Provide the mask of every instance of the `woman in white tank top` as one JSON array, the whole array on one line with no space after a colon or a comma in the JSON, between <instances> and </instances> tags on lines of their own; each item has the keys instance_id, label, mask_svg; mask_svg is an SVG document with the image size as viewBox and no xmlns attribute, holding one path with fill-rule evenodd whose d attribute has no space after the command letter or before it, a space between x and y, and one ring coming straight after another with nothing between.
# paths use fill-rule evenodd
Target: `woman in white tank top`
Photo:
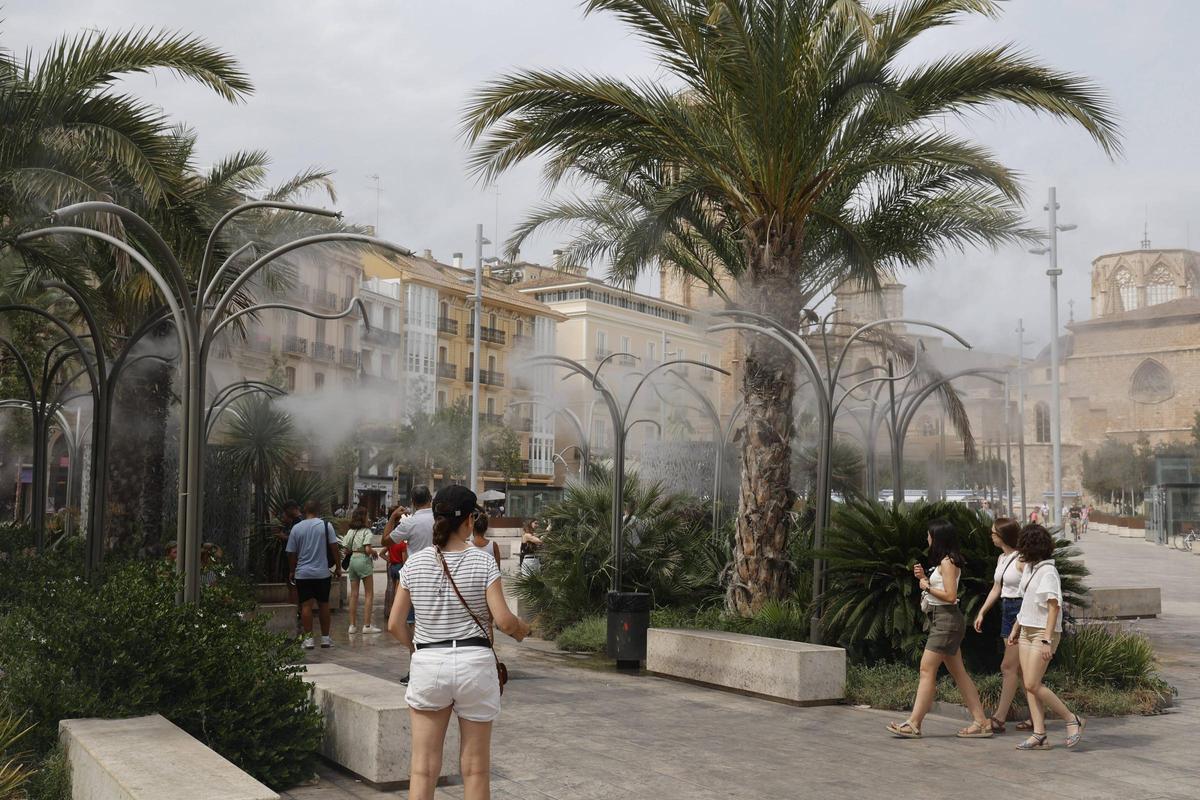
<instances>
[{"instance_id":1,"label":"woman in white tank top","mask_svg":"<svg viewBox=\"0 0 1200 800\"><path fill-rule=\"evenodd\" d=\"M991 541L1001 552L997 560L993 586L975 619L974 628L977 633L982 632L984 621L991 608L997 604L1001 605L1001 619L1000 634L1005 643L1004 656L1000 667L1002 675L1002 691L996 707L989 720L994 733L1005 733L1006 720L1019 685L1020 673L1019 647L1007 645L1007 639L1021 605L1020 590L1021 563L1016 548L1021 526L1018 522L1001 516L994 521L991 531ZM1019 730L1031 730L1029 722L1023 722L1016 725Z\"/></svg>"}]
</instances>

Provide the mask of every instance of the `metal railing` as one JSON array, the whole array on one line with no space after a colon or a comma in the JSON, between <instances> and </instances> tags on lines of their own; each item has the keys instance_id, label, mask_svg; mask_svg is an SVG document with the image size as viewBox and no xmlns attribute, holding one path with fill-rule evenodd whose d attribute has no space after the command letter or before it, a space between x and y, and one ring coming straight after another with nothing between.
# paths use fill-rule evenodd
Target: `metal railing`
<instances>
[{"instance_id":1,"label":"metal railing","mask_svg":"<svg viewBox=\"0 0 1200 800\"><path fill-rule=\"evenodd\" d=\"M308 340L304 337L288 335L283 338L283 352L288 353L306 355L308 351Z\"/></svg>"},{"instance_id":2,"label":"metal railing","mask_svg":"<svg viewBox=\"0 0 1200 800\"><path fill-rule=\"evenodd\" d=\"M480 370L480 380L481 384L503 387L505 384L505 376L502 372L487 370ZM474 379L474 375L473 368L468 367L464 372L464 381L471 383Z\"/></svg>"},{"instance_id":3,"label":"metal railing","mask_svg":"<svg viewBox=\"0 0 1200 800\"><path fill-rule=\"evenodd\" d=\"M401 333L373 328L363 332L362 337L364 341L371 343L399 348L403 346L403 337Z\"/></svg>"},{"instance_id":4,"label":"metal railing","mask_svg":"<svg viewBox=\"0 0 1200 800\"><path fill-rule=\"evenodd\" d=\"M340 363L344 366L354 368L359 367L360 357L360 352L350 349L342 348L340 352Z\"/></svg>"},{"instance_id":5,"label":"metal railing","mask_svg":"<svg viewBox=\"0 0 1200 800\"><path fill-rule=\"evenodd\" d=\"M316 288L312 290L313 302L319 306L332 309L338 307L338 297L334 293L324 289Z\"/></svg>"},{"instance_id":6,"label":"metal railing","mask_svg":"<svg viewBox=\"0 0 1200 800\"><path fill-rule=\"evenodd\" d=\"M452 336L457 335L459 324L457 320L447 317L439 317L437 325L438 331Z\"/></svg>"},{"instance_id":7,"label":"metal railing","mask_svg":"<svg viewBox=\"0 0 1200 800\"><path fill-rule=\"evenodd\" d=\"M481 327L480 332L481 341L503 345L506 340L506 335L504 331L498 328L486 327Z\"/></svg>"},{"instance_id":8,"label":"metal railing","mask_svg":"<svg viewBox=\"0 0 1200 800\"><path fill-rule=\"evenodd\" d=\"M336 346L322 342L314 342L312 346L312 355L314 359L322 360L331 362L336 360Z\"/></svg>"},{"instance_id":9,"label":"metal railing","mask_svg":"<svg viewBox=\"0 0 1200 800\"><path fill-rule=\"evenodd\" d=\"M526 334L514 334L513 339L513 343L514 347L523 348L533 346L533 337Z\"/></svg>"},{"instance_id":10,"label":"metal railing","mask_svg":"<svg viewBox=\"0 0 1200 800\"><path fill-rule=\"evenodd\" d=\"M457 375L457 367L455 364L446 362L438 362L436 368L437 377L453 380Z\"/></svg>"}]
</instances>

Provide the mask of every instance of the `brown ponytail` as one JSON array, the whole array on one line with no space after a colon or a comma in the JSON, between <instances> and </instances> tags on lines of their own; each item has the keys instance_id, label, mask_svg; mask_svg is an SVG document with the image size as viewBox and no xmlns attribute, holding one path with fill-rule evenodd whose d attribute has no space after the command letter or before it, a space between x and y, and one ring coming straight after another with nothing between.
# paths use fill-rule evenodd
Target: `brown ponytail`
<instances>
[{"instance_id":1,"label":"brown ponytail","mask_svg":"<svg viewBox=\"0 0 1200 800\"><path fill-rule=\"evenodd\" d=\"M432 539L434 545L440 548L444 548L448 542L450 537L455 531L457 527L455 517L442 516L436 518L434 523Z\"/></svg>"}]
</instances>

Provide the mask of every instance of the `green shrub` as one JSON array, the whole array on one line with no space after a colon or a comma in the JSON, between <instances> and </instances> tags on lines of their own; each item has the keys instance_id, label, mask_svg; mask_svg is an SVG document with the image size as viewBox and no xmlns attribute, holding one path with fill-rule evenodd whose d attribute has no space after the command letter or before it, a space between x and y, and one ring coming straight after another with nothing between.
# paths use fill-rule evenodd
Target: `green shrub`
<instances>
[{"instance_id":1,"label":"green shrub","mask_svg":"<svg viewBox=\"0 0 1200 800\"><path fill-rule=\"evenodd\" d=\"M559 649L571 652L596 653L604 653L607 645L607 619L603 616L595 616L586 618L564 628L554 642Z\"/></svg>"},{"instance_id":2,"label":"green shrub","mask_svg":"<svg viewBox=\"0 0 1200 800\"><path fill-rule=\"evenodd\" d=\"M1068 677L1071 682L1078 684L1108 684L1122 688L1146 687L1155 676L1155 657L1152 645L1144 635L1131 631L1122 630L1119 626L1097 625L1081 625L1074 628L1069 635L1064 637L1054 662L1055 671Z\"/></svg>"},{"instance_id":3,"label":"green shrub","mask_svg":"<svg viewBox=\"0 0 1200 800\"><path fill-rule=\"evenodd\" d=\"M17 749L23 746L23 740L29 732L24 718L17 715L5 714L0 716L0 800L17 800L24 796L24 788L32 777L26 762L26 754Z\"/></svg>"},{"instance_id":4,"label":"green shrub","mask_svg":"<svg viewBox=\"0 0 1200 800\"><path fill-rule=\"evenodd\" d=\"M1059 669L1056 660L1044 680L1072 710L1086 716L1118 716L1159 713L1170 703L1174 690L1156 675L1151 674L1136 685L1119 686L1104 682L1079 682L1070 672ZM911 710L919 681L919 670L907 664L881 662L873 665L851 664L847 667L846 702L899 711ZM972 674L985 709L994 709L1002 689L1002 678L998 673ZM935 697L939 702L962 705L962 697L950 675L942 674L939 678ZM1018 691L1014 705L1014 712L1019 718L1027 715L1024 692Z\"/></svg>"},{"instance_id":5,"label":"green shrub","mask_svg":"<svg viewBox=\"0 0 1200 800\"><path fill-rule=\"evenodd\" d=\"M28 800L71 800L71 780L70 765L62 748L56 745L42 761L39 767L30 780L26 790Z\"/></svg>"},{"instance_id":6,"label":"green shrub","mask_svg":"<svg viewBox=\"0 0 1200 800\"><path fill-rule=\"evenodd\" d=\"M176 578L167 562L129 564L112 572L100 586L90 585L77 578L43 585L35 603L13 609L0 623L0 706L29 710L31 747L44 754L55 745L59 719L82 717L123 717L158 712L259 780L282 789L310 776L322 731L320 715L300 674L300 654L296 641L267 631L262 622L242 619L233 594L208 588L197 606L175 606Z\"/></svg>"},{"instance_id":7,"label":"green shrub","mask_svg":"<svg viewBox=\"0 0 1200 800\"><path fill-rule=\"evenodd\" d=\"M611 585L611 475L601 469L594 469L589 483L569 483L561 501L542 513L552 527L539 554L540 570L517 577L514 591L538 614L540 627L552 636L575 622L603 612L606 595ZM692 607L721 596L721 574L729 558L723 547L712 543L706 510L683 495L668 493L658 484L643 485L633 473L629 475L624 486L626 502L633 504L634 521L626 524L622 590L649 592L655 605Z\"/></svg>"},{"instance_id":8,"label":"green shrub","mask_svg":"<svg viewBox=\"0 0 1200 800\"><path fill-rule=\"evenodd\" d=\"M826 638L846 648L851 659L860 663L901 660L916 664L925 642L925 617L920 610L920 590L912 575L912 564L927 561L927 525L930 520L942 516L957 526L963 554L967 561L960 584L960 607L970 623L991 587L998 552L990 542L990 519L958 503L913 503L898 508L872 501L857 501L836 506L821 555L829 563L824 598L824 631ZM982 635L969 631L963 643L964 659L974 668L989 671L997 669L1001 655L998 645L999 614L995 611L986 618ZM1063 580L1064 595L1068 603L1079 604L1083 602L1085 568L1069 558L1076 553L1066 540L1059 540L1055 557Z\"/></svg>"}]
</instances>

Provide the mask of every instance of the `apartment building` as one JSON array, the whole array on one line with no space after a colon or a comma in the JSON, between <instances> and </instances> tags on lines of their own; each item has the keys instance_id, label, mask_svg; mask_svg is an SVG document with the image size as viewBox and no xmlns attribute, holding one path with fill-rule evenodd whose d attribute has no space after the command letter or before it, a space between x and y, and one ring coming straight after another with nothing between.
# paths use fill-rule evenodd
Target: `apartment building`
<instances>
[{"instance_id":1,"label":"apartment building","mask_svg":"<svg viewBox=\"0 0 1200 800\"><path fill-rule=\"evenodd\" d=\"M368 285L396 285L403 313L401 327L403 360L398 365L404 408L429 412L463 401L470 404L475 368L473 345L474 321L474 272L463 268L461 254L455 254L452 265L438 262L427 249L421 256L383 258L366 253L361 260ZM481 318L480 397L481 423L507 425L518 432L524 469L518 484L547 485L553 480L555 435L553 423L531 405L535 393L549 393L553 377L547 368L534 369L522 364L522 359L535 353L555 353L556 325L566 317L520 293L498 278L486 277L483 288L483 314ZM503 475L485 462L479 488L503 488Z\"/></svg>"},{"instance_id":2,"label":"apartment building","mask_svg":"<svg viewBox=\"0 0 1200 800\"><path fill-rule=\"evenodd\" d=\"M619 395L631 394L643 372L667 360L688 359L721 367L722 342L719 337L706 333L692 309L664 300L614 287L589 277L581 268L552 270L542 267L521 270L513 265L516 291L566 317L558 326L556 353L594 368L606 361L602 374ZM640 391L629 422L634 423L626 442L627 457L637 462L643 449L661 440L712 442L712 423L699 409L702 405L682 383L681 378L710 401L722 417L729 412L722 408L721 373L698 366L684 366L656 373L659 377ZM580 422L582 433L594 454L611 452L616 433L598 394L582 378L556 382L553 390L560 406L570 410ZM572 471L578 469L580 433L568 414L556 414L558 445Z\"/></svg>"}]
</instances>

